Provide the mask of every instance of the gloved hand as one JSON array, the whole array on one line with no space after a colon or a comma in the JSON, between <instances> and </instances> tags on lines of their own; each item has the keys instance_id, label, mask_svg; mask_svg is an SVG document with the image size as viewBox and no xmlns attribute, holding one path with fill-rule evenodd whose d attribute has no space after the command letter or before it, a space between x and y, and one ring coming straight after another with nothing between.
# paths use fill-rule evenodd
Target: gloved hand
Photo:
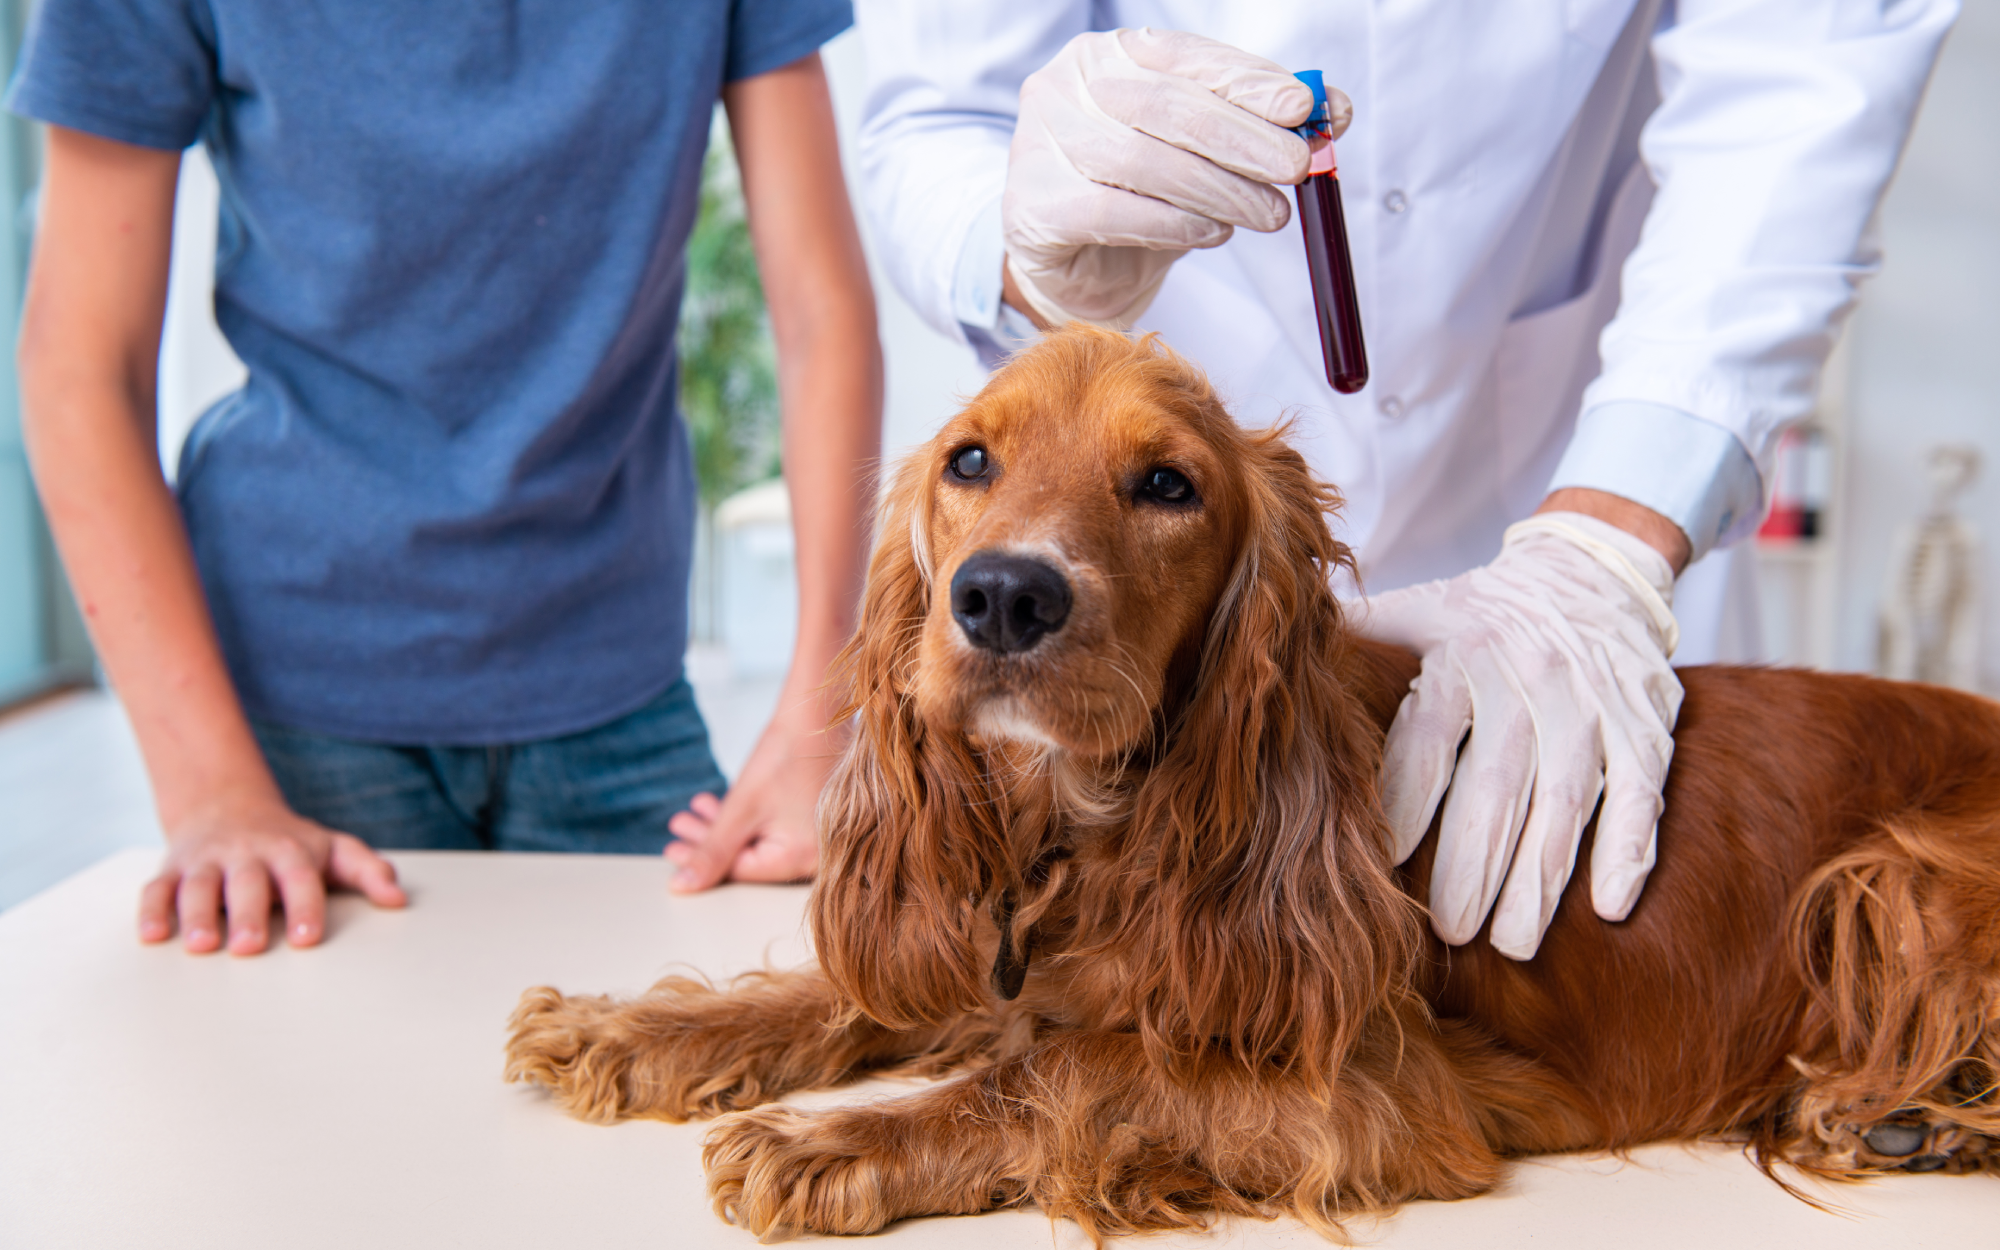
<instances>
[{"instance_id":1,"label":"gloved hand","mask_svg":"<svg viewBox=\"0 0 2000 1250\"><path fill-rule=\"evenodd\" d=\"M1308 172L1307 142L1286 128L1304 123L1313 108L1312 92L1282 67L1214 40L1183 32L1140 29L1081 34L1023 83L1002 211L1009 270L1034 312L1053 325L1077 318L1124 329L1146 309L1171 264L1189 249L1218 246L1239 226L1263 232L1279 230L1290 220L1288 198L1269 184L1299 182ZM1342 93L1328 90L1335 136L1348 125L1352 106Z\"/></svg>"},{"instance_id":2,"label":"gloved hand","mask_svg":"<svg viewBox=\"0 0 2000 1250\"><path fill-rule=\"evenodd\" d=\"M1592 900L1598 916L1615 921L1628 916L1655 861L1655 837L1683 689L1667 661L1679 638L1670 607L1673 571L1659 551L1615 526L1578 513L1550 512L1514 525L1493 562L1453 578L1383 594L1369 601L1359 625L1367 636L1404 645L1423 655L1422 671L1390 728L1383 764L1384 801L1399 863L1416 850L1450 784L1431 881L1432 927L1449 944L1469 942L1492 910L1491 942L1503 955L1524 960L1534 956L1572 871L1583 828L1603 795L1591 862Z\"/></svg>"}]
</instances>

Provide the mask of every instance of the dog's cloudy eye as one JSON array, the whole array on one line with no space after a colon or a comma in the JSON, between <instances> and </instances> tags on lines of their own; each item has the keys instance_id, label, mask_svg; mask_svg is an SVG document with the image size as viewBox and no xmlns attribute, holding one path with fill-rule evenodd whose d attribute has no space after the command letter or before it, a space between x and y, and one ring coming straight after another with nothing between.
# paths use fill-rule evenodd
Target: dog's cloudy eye
<instances>
[{"instance_id":1,"label":"dog's cloudy eye","mask_svg":"<svg viewBox=\"0 0 2000 1250\"><path fill-rule=\"evenodd\" d=\"M1173 469L1161 467L1150 470L1145 476L1141 492L1145 496L1165 502L1180 503L1192 500L1195 494L1192 485L1185 476Z\"/></svg>"},{"instance_id":2,"label":"dog's cloudy eye","mask_svg":"<svg viewBox=\"0 0 2000 1250\"><path fill-rule=\"evenodd\" d=\"M954 475L961 479L968 480L978 479L986 474L988 466L986 453L983 448L973 446L962 449L953 456L950 462L950 468Z\"/></svg>"}]
</instances>

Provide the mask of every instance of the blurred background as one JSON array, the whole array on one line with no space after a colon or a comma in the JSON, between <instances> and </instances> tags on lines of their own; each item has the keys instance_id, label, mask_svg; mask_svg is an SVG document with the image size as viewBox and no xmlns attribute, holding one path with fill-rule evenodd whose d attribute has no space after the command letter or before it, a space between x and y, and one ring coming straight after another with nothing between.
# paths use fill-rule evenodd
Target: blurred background
<instances>
[{"instance_id":1,"label":"blurred background","mask_svg":"<svg viewBox=\"0 0 2000 1250\"><path fill-rule=\"evenodd\" d=\"M1911 145L1879 218L1885 268L1869 285L1829 371L1818 414L1781 448L1774 509L1757 541L1763 661L1924 678L2000 695L2000 615L1981 588L2000 586L2000 488L2000 160L2000 6L1971 4L1947 44ZM778 456L776 393L771 347L726 130L719 111L702 191L681 339L682 401L695 447L701 495L688 667L726 772L740 766L774 704L793 636L792 539ZM37 508L21 445L11 349L0 354L0 909L119 848L159 841L144 772L115 698L96 683L90 651ZM218 193L212 170L198 147L184 160L159 381L159 440L170 473L186 430L208 405L240 384L244 372L213 323L211 293ZM890 459L922 440L985 380L973 353L928 329L874 267L888 380L884 446ZM32 233L39 139L31 125L0 119L0 341L11 344ZM857 124L866 64L851 32L825 49L844 138ZM25 5L0 2L0 54L11 71Z\"/></svg>"}]
</instances>

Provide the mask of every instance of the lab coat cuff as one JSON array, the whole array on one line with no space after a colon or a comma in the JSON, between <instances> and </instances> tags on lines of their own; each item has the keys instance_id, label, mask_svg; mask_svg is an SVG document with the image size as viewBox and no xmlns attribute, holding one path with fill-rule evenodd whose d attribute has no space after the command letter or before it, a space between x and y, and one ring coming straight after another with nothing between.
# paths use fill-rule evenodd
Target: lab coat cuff
<instances>
[{"instance_id":1,"label":"lab coat cuff","mask_svg":"<svg viewBox=\"0 0 2000 1250\"><path fill-rule=\"evenodd\" d=\"M1763 483L1754 461L1736 435L1722 427L1672 407L1637 401L1612 401L1585 410L1550 484L1550 491L1572 487L1602 490L1644 505L1674 521L1690 540L1692 559L1753 533L1762 513Z\"/></svg>"},{"instance_id":2,"label":"lab coat cuff","mask_svg":"<svg viewBox=\"0 0 2000 1250\"><path fill-rule=\"evenodd\" d=\"M952 313L986 369L995 369L1008 355L1032 342L1039 335L1030 320L1002 300L1005 253L1000 197L995 197L975 218L965 236L956 262L952 291Z\"/></svg>"},{"instance_id":3,"label":"lab coat cuff","mask_svg":"<svg viewBox=\"0 0 2000 1250\"><path fill-rule=\"evenodd\" d=\"M969 329L992 330L996 326L1002 302L1002 271L1005 255L1001 213L1002 201L996 197L975 217L963 239L956 262L952 292L952 312L956 320Z\"/></svg>"}]
</instances>

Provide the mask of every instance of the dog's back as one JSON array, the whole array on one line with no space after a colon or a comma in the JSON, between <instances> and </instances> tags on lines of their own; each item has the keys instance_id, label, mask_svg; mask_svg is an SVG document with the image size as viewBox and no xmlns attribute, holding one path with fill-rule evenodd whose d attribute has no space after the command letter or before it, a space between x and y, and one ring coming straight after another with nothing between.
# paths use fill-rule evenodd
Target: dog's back
<instances>
[{"instance_id":1,"label":"dog's back","mask_svg":"<svg viewBox=\"0 0 2000 1250\"><path fill-rule=\"evenodd\" d=\"M1538 1063L1573 1088L1596 1141L1519 1143L1523 1147L1614 1145L1731 1129L1747 1132L1765 1151L1839 1172L1911 1158L1917 1167L1977 1167L2000 1117L1991 1103L2000 1038L1981 1024L1994 1018L2000 982L2000 705L1955 691L1857 676L1714 666L1680 670L1685 689L1653 873L1629 920L1605 924L1592 911L1587 884L1574 880L1534 961L1513 962L1480 938L1460 948L1433 943L1426 991L1442 1019ZM1416 664L1407 654L1364 643L1357 686L1385 728ZM1436 829L1402 872L1407 890L1426 898ZM1911 1132L1879 1132L1884 1119L1912 1124Z\"/></svg>"}]
</instances>

